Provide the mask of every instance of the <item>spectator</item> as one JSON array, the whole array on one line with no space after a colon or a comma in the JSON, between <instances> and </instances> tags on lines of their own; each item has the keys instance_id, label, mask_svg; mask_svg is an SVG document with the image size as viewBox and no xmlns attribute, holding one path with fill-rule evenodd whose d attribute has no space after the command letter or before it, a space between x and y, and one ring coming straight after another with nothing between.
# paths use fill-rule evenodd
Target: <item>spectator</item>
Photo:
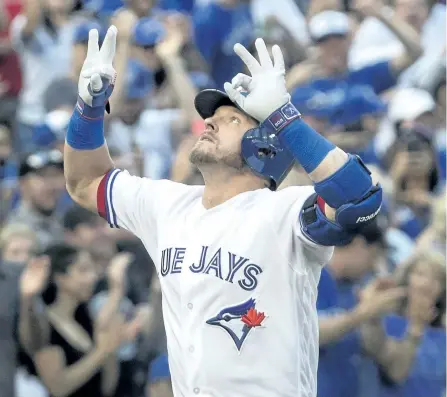
<instances>
[{"instance_id":1,"label":"spectator","mask_svg":"<svg viewBox=\"0 0 447 397\"><path fill-rule=\"evenodd\" d=\"M169 369L168 358L166 354L162 354L152 361L149 370L146 395L152 397L173 397L170 372Z\"/></svg>"},{"instance_id":2,"label":"spectator","mask_svg":"<svg viewBox=\"0 0 447 397\"><path fill-rule=\"evenodd\" d=\"M19 266L25 266L31 259L38 250L37 236L31 228L25 224L12 224L3 228L0 233L0 262L5 263L16 264Z\"/></svg>"},{"instance_id":3,"label":"spectator","mask_svg":"<svg viewBox=\"0 0 447 397\"><path fill-rule=\"evenodd\" d=\"M6 217L10 209L13 192L16 187L17 182L18 166L16 160L13 155L11 135L10 129L5 125L0 125L0 224Z\"/></svg>"},{"instance_id":4,"label":"spectator","mask_svg":"<svg viewBox=\"0 0 447 397\"><path fill-rule=\"evenodd\" d=\"M125 0L124 3L125 3L125 7L132 12L138 17L136 18L142 18L151 16L153 12L153 9L157 1L158 0Z\"/></svg>"},{"instance_id":5,"label":"spectator","mask_svg":"<svg viewBox=\"0 0 447 397\"><path fill-rule=\"evenodd\" d=\"M445 189L432 201L431 218L430 223L417 239L417 250L434 251L443 253L446 252L446 218L446 198Z\"/></svg>"},{"instance_id":6,"label":"spectator","mask_svg":"<svg viewBox=\"0 0 447 397\"><path fill-rule=\"evenodd\" d=\"M38 240L42 247L46 246L51 242L59 240L63 237L63 230L57 215L55 211L58 200L64 190L63 167L62 153L56 150L35 153L25 157L20 166L20 187L21 199L18 207L11 212L8 218L8 224L17 223L25 223L31 226L37 235Z\"/></svg>"},{"instance_id":7,"label":"spectator","mask_svg":"<svg viewBox=\"0 0 447 397\"><path fill-rule=\"evenodd\" d=\"M390 148L399 136L399 126L408 127L414 124L420 124L430 128L433 133L439 122L435 117L436 104L432 96L427 92L421 89L413 88L397 89L389 102L387 115L379 129L374 141L373 148L375 155L379 162L383 163L383 159Z\"/></svg>"},{"instance_id":8,"label":"spectator","mask_svg":"<svg viewBox=\"0 0 447 397\"><path fill-rule=\"evenodd\" d=\"M49 272L48 260L44 257L32 258L22 272L16 267L1 261L0 270L0 320L2 325L0 329L0 349L2 353L0 357L0 396L5 397L15 397L14 381L17 365L18 351L22 349L31 355L44 345L48 338L46 323L41 309L42 305L38 297L44 288Z\"/></svg>"},{"instance_id":9,"label":"spectator","mask_svg":"<svg viewBox=\"0 0 447 397\"><path fill-rule=\"evenodd\" d=\"M12 44L8 32L10 23L16 15L20 12L21 6L21 1L2 1L0 5L0 122L5 123L10 127L15 124L15 120L17 101L21 88L22 84L20 64L17 56L12 49Z\"/></svg>"},{"instance_id":10,"label":"spectator","mask_svg":"<svg viewBox=\"0 0 447 397\"><path fill-rule=\"evenodd\" d=\"M193 86L193 80L183 65L180 53L185 38L171 27L166 30L164 26L156 20L143 18L135 26L132 38L132 51L136 58L129 61L125 95L126 101L120 107L120 112L116 114L117 118L111 121L108 132L110 146L121 151L137 153L142 155L141 171L143 175L156 179L168 177L171 165L174 135L176 131L180 132L183 126L189 126L197 115L192 102L197 89ZM144 109L149 93L157 105L155 109ZM157 98L163 98L164 105L170 104L169 109L156 102ZM181 110L171 107L181 105ZM168 89L175 94L168 95ZM152 134L146 134L149 129Z\"/></svg>"},{"instance_id":11,"label":"spectator","mask_svg":"<svg viewBox=\"0 0 447 397\"><path fill-rule=\"evenodd\" d=\"M362 328L365 349L377 360L381 367L382 373L382 379L381 396L410 396L414 397L423 396L439 397L443 396L446 378L445 359L446 344L445 323L445 255L426 251L416 254L405 267L401 283L408 288L408 297L398 314L385 316L383 323L378 319L373 319ZM376 299L371 294L368 299Z\"/></svg>"},{"instance_id":12,"label":"spectator","mask_svg":"<svg viewBox=\"0 0 447 397\"><path fill-rule=\"evenodd\" d=\"M319 315L320 353L318 379L318 396L327 396L354 397L363 396L364 391L377 389L376 367L362 358L361 341L356 330L360 325L387 312L403 298L404 290L397 288L391 288L381 291L378 281L374 280L364 289L368 291L374 291L374 299L364 299L360 293L360 301L355 290L374 272L378 273L386 270L383 242L383 237L373 224L363 235L357 236L348 246L336 248L328 269L323 269L319 285L319 291L317 305ZM361 372L367 377L366 383L361 376Z\"/></svg>"},{"instance_id":13,"label":"spectator","mask_svg":"<svg viewBox=\"0 0 447 397\"><path fill-rule=\"evenodd\" d=\"M44 104L46 113L43 123L38 125L33 128L33 143L37 148L44 149L50 149L54 148L62 152L65 139L65 132L74 107L77 99L77 87L75 83L68 78L63 78L52 82L44 94Z\"/></svg>"},{"instance_id":14,"label":"spectator","mask_svg":"<svg viewBox=\"0 0 447 397\"><path fill-rule=\"evenodd\" d=\"M349 70L347 62L348 52L350 43L349 38L351 31L349 19L345 14L337 11L324 11L312 17L309 23L309 29L318 53L316 60L311 64L298 65L289 72L288 84L292 92L292 102L299 102L311 98L319 103L321 107L337 112L350 113L350 124L359 121L363 113L362 101L370 102L373 98L395 85L397 76L417 59L421 52L417 35L405 22L397 19L390 20L375 2L366 2L358 5L357 11L367 15L374 15L386 24L397 35L406 48L405 52L389 61L377 63L358 70Z\"/></svg>"},{"instance_id":15,"label":"spectator","mask_svg":"<svg viewBox=\"0 0 447 397\"><path fill-rule=\"evenodd\" d=\"M42 2L38 0L25 0L22 12L13 20L10 31L12 42L21 62L23 75L23 87L20 97L18 110L17 149L24 151L29 151L33 149L31 142L32 128L42 122L45 114L43 106L43 94L52 81L60 77L67 76L70 71L71 51L75 24L71 16L75 0L46 0Z\"/></svg>"},{"instance_id":16,"label":"spectator","mask_svg":"<svg viewBox=\"0 0 447 397\"><path fill-rule=\"evenodd\" d=\"M416 125L407 129L401 128L399 139L390 151L391 166L390 170L394 183L396 208L393 215L395 224L411 238L415 239L428 224L430 219L431 202L438 186L439 179L436 162L437 158L429 137L430 133L420 125Z\"/></svg>"},{"instance_id":17,"label":"spectator","mask_svg":"<svg viewBox=\"0 0 447 397\"><path fill-rule=\"evenodd\" d=\"M426 65L432 63L433 59L439 56L445 46L445 37L438 37L438 32L445 31L446 27L445 20L445 5L438 2L433 5L424 0L398 0L393 3L393 8L386 8L383 1L377 1L388 14L390 18L398 18L404 21L420 35L420 43L423 49L423 53L416 63L403 73L400 79L402 83L408 86L413 84L414 79L426 70ZM405 51L404 47L397 36L381 21L373 16L368 16L361 24L354 37L352 46L349 55L350 66L355 69L374 63L388 60Z\"/></svg>"},{"instance_id":18,"label":"spectator","mask_svg":"<svg viewBox=\"0 0 447 397\"><path fill-rule=\"evenodd\" d=\"M242 62L234 53L233 48L236 43L240 43L247 47L254 41L253 33L254 27L250 7L250 0L218 0L202 6L197 6L193 14L194 36L194 40L201 54L210 66L211 75L217 86L222 89L224 83L231 80L242 68Z\"/></svg>"},{"instance_id":19,"label":"spectator","mask_svg":"<svg viewBox=\"0 0 447 397\"><path fill-rule=\"evenodd\" d=\"M115 354L120 344L128 338L133 339L138 331L136 322L126 324L116 308L122 294L122 274L118 269L114 269L111 288L113 292L96 319L94 325L85 305L91 297L97 276L94 270L91 257L88 252L63 244L49 247L46 252L50 259L52 271L51 281L56 288L56 298L47 310L50 327L49 343L33 356L38 373L53 396L81 396L86 397L113 396L117 385L119 369Z\"/></svg>"}]
</instances>

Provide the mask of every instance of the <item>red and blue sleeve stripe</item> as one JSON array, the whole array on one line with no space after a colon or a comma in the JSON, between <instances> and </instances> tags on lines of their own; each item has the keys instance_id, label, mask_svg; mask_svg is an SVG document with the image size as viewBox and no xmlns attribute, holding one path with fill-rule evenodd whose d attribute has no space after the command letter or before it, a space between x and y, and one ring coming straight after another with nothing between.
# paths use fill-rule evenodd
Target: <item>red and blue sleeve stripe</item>
<instances>
[{"instance_id":1,"label":"red and blue sleeve stripe","mask_svg":"<svg viewBox=\"0 0 447 397\"><path fill-rule=\"evenodd\" d=\"M117 176L122 170L116 169L111 169L103 178L100 183L98 187L97 196L97 206L98 214L108 222L111 228L119 228L117 222L117 218L113 203L113 186Z\"/></svg>"}]
</instances>

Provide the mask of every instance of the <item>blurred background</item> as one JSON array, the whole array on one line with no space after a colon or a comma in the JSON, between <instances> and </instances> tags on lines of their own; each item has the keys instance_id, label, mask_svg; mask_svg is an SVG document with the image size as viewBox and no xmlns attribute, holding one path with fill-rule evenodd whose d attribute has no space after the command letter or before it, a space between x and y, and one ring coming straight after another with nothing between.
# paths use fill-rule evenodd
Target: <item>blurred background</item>
<instances>
[{"instance_id":1,"label":"blurred background","mask_svg":"<svg viewBox=\"0 0 447 397\"><path fill-rule=\"evenodd\" d=\"M109 229L101 218L73 204L65 191L62 152L65 131L77 98L77 80L86 54L89 29L97 28L101 39L112 22L119 30L115 66L118 76L105 124L107 143L116 164L136 175L202 185L201 175L188 161L189 151L204 127L192 104L196 93L205 88L220 88L244 67L232 50L237 41L253 50L256 37L263 37L268 45L280 44L287 66L287 83L293 102L310 125L345 150L360 155L384 188L385 198L379 219L355 238L347 247L337 248L330 263L324 268L319 286L320 354L317 397L441 397L446 395L446 337L445 333L446 263L446 218L445 209L446 151L446 0L0 0L0 397L79 396L172 397L161 311L161 295L151 261L140 241L122 230ZM37 350L25 350L20 336L31 298L48 329ZM112 362L89 369L88 352L100 345L108 347ZM281 187L310 184L305 173L297 165ZM97 324L110 306L118 313L112 322L115 336ZM37 334L37 325L28 321L28 340ZM72 368L85 371L74 381ZM133 324L130 335L121 318ZM38 261L44 251L47 261ZM117 337L121 328L127 336Z\"/></svg>"}]
</instances>

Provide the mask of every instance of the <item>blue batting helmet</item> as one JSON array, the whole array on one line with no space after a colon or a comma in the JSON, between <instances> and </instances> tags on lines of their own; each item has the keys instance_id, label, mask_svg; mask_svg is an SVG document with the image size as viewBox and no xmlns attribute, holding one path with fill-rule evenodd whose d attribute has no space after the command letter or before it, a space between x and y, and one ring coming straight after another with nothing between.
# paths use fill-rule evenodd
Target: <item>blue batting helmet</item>
<instances>
[{"instance_id":1,"label":"blue batting helmet","mask_svg":"<svg viewBox=\"0 0 447 397\"><path fill-rule=\"evenodd\" d=\"M273 127L269 127L268 123L262 123L257 127L250 129L244 134L241 144L241 151L244 161L254 174L268 181L270 190L276 190L277 188L285 178L294 164L295 160L292 154L281 143ZM200 92L195 99L195 107L200 116L204 119L211 117L220 106L232 106L237 108L242 111L224 92L212 89L208 89Z\"/></svg>"}]
</instances>

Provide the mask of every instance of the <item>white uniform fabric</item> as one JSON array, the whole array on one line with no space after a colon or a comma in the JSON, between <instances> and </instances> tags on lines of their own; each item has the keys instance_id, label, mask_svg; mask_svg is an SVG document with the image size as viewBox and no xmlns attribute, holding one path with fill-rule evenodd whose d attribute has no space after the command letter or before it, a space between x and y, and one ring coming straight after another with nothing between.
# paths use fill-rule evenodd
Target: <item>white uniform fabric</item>
<instances>
[{"instance_id":1,"label":"white uniform fabric","mask_svg":"<svg viewBox=\"0 0 447 397\"><path fill-rule=\"evenodd\" d=\"M103 180L98 190L98 210L113 226L129 230L141 239L156 265L163 293L163 313L167 335L169 362L175 396L252 397L316 397L318 351L318 321L316 309L317 289L321 268L331 257L334 249L317 245L306 238L300 228L299 214L305 200L314 192L313 187L290 187L277 192L264 189L242 193L222 204L207 210L202 205L203 186L188 186L165 180L156 181L132 176L119 170L113 170Z\"/></svg>"}]
</instances>

